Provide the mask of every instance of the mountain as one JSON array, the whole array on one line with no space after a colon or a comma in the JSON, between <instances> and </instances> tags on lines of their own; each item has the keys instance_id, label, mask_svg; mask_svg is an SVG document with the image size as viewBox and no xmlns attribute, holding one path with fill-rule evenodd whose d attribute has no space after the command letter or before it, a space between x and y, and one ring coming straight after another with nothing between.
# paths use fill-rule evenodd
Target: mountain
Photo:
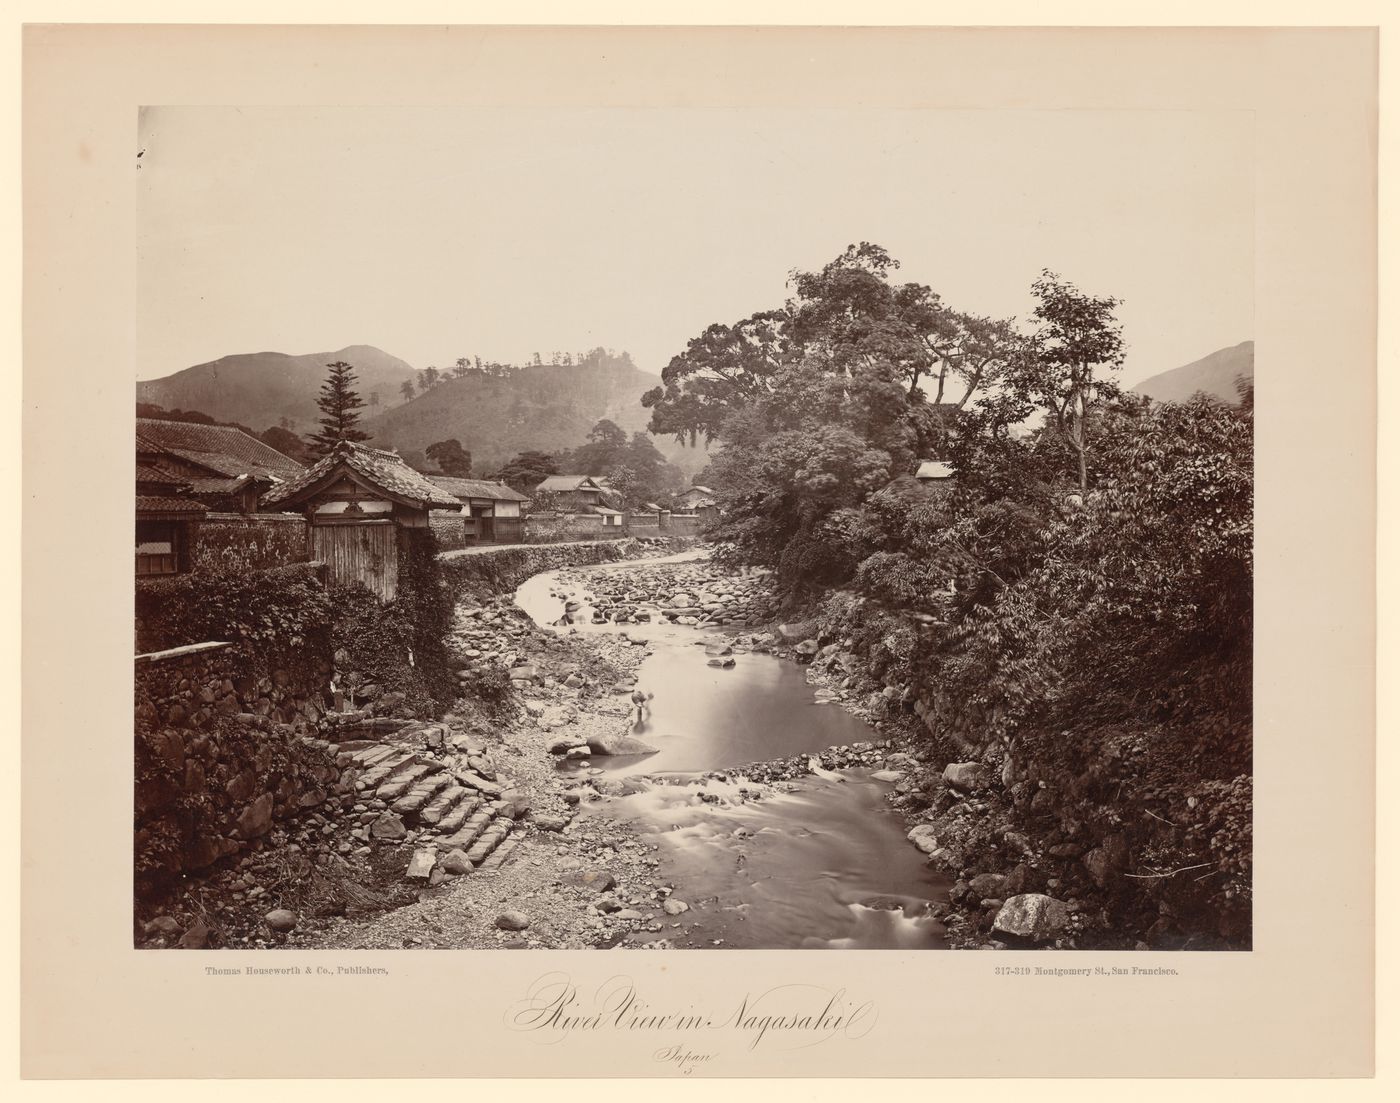
<instances>
[{"instance_id":1,"label":"mountain","mask_svg":"<svg viewBox=\"0 0 1400 1103\"><path fill-rule=\"evenodd\" d=\"M363 425L376 446L395 449L413 459L431 443L456 438L472 454L474 471L487 472L497 469L523 450L553 452L582 445L598 420L609 419L629 434L645 430L651 413L640 404L641 394L659 384L658 378L637 368L626 353L611 355L598 351L575 365L537 365L517 367L504 374L472 371L460 378L448 378L422 394L366 420ZM708 460L703 449L684 448L668 438L652 438L658 449L691 476Z\"/></svg>"},{"instance_id":2,"label":"mountain","mask_svg":"<svg viewBox=\"0 0 1400 1103\"><path fill-rule=\"evenodd\" d=\"M1153 376L1133 386L1132 391L1160 401L1183 401L1198 391L1204 391L1233 403L1240 401L1235 386L1235 378L1240 375L1252 382L1254 367L1254 344L1252 340L1215 352L1197 361Z\"/></svg>"},{"instance_id":3,"label":"mountain","mask_svg":"<svg viewBox=\"0 0 1400 1103\"><path fill-rule=\"evenodd\" d=\"M223 422L239 422L260 432L289 418L298 431L311 431L319 416L316 401L329 364L341 359L355 367L359 393L367 405L362 414L370 416L379 409L402 400L400 389L404 381L415 378L415 370L407 363L372 346L352 345L337 351L296 356L275 352L236 354L183 370L170 376L137 383L137 400L172 409L199 410Z\"/></svg>"}]
</instances>

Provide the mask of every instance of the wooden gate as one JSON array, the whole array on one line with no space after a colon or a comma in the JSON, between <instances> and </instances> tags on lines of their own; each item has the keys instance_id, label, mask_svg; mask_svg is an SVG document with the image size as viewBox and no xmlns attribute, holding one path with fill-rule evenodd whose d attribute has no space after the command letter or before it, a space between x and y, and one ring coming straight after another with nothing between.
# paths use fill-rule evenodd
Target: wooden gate
<instances>
[{"instance_id":1,"label":"wooden gate","mask_svg":"<svg viewBox=\"0 0 1400 1103\"><path fill-rule=\"evenodd\" d=\"M312 558L327 563L330 585L362 584L377 595L381 602L389 602L396 597L398 580L397 557L397 528L393 522L386 520L335 524L312 525Z\"/></svg>"}]
</instances>

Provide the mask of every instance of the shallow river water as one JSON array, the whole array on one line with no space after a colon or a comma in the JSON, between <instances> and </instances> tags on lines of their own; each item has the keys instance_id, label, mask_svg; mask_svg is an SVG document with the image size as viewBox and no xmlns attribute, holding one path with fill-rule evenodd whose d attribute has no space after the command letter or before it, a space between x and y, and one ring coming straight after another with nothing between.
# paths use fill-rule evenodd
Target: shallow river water
<instances>
[{"instance_id":1,"label":"shallow river water","mask_svg":"<svg viewBox=\"0 0 1400 1103\"><path fill-rule=\"evenodd\" d=\"M680 947L917 949L945 947L942 925L925 914L928 903L946 900L949 881L926 867L924 856L906 841L904 820L884 801L890 786L872 779L868 770L829 771L787 783L788 793L764 788L761 800L744 799L741 766L879 738L865 723L834 704L818 704L800 666L767 654L738 654L732 669L709 668L703 644L716 638L714 632L659 621L643 625L589 624L587 573L626 570L623 565L571 569L586 581L561 585L558 571L536 576L521 585L515 600L541 626L559 622L568 597L583 603L575 625L579 632L625 632L653 645L638 672L638 688L653 694L650 717L632 733L659 749L656 754L621 758L593 757L589 765L614 778L629 778L637 791L607 803L605 814L658 842L662 876L691 910L667 920L661 932L634 936L633 941L667 938ZM715 770L731 771L727 780L703 779L696 775ZM644 561L649 566L694 556Z\"/></svg>"}]
</instances>

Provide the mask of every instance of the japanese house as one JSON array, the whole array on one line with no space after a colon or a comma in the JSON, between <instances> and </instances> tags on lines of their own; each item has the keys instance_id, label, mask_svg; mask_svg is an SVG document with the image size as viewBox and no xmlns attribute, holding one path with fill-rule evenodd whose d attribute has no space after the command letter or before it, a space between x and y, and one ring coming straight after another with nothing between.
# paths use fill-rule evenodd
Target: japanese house
<instances>
[{"instance_id":1,"label":"japanese house","mask_svg":"<svg viewBox=\"0 0 1400 1103\"><path fill-rule=\"evenodd\" d=\"M280 482L297 477L306 470L301 464L235 427L138 418L136 434L137 467L178 479L190 497L205 504L210 510L251 514L259 509L260 495Z\"/></svg>"},{"instance_id":2,"label":"japanese house","mask_svg":"<svg viewBox=\"0 0 1400 1103\"><path fill-rule=\"evenodd\" d=\"M332 585L363 584L387 603L398 594L401 560L410 546L415 531L429 530L429 510L461 510L462 501L408 466L398 454L342 440L333 451L294 479L278 484L263 497L264 508L302 511L308 520L309 557L326 563Z\"/></svg>"},{"instance_id":3,"label":"japanese house","mask_svg":"<svg viewBox=\"0 0 1400 1103\"><path fill-rule=\"evenodd\" d=\"M460 531L452 536L459 536L468 545L523 542L524 536L523 507L530 502L529 498L501 482L427 475L429 481L455 498L461 504ZM435 529L444 521L457 522L458 516L440 513L433 518Z\"/></svg>"}]
</instances>

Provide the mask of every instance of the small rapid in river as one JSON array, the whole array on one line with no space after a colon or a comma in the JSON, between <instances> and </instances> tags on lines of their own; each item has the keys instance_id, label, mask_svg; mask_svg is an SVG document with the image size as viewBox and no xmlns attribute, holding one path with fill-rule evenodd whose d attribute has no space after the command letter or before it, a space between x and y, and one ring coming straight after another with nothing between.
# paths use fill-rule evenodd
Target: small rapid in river
<instances>
[{"instance_id":1,"label":"small rapid in river","mask_svg":"<svg viewBox=\"0 0 1400 1103\"><path fill-rule=\"evenodd\" d=\"M593 623L586 578L596 572L627 572L627 565L608 564L537 575L520 586L515 600L537 623L563 631L623 633L650 646L637 674L637 689L650 694L649 713L630 733L659 749L655 754L591 758L586 767L570 762L560 768L625 782L622 792L590 815L604 815L658 844L662 876L673 886L672 899L688 904L658 931L630 935L629 944L666 939L678 947L928 949L945 947L944 928L926 912L929 904L947 900L949 884L906 839L906 825L884 799L890 788L865 769L815 772L774 787L745 778L742 766L880 739L869 726L837 705L819 702L801 667L767 653L735 653L732 668L710 667L705 645L726 639L717 630L670 624L660 617L648 624ZM701 556L691 553L644 562L647 568L697 561ZM568 600L578 605L562 625Z\"/></svg>"}]
</instances>

